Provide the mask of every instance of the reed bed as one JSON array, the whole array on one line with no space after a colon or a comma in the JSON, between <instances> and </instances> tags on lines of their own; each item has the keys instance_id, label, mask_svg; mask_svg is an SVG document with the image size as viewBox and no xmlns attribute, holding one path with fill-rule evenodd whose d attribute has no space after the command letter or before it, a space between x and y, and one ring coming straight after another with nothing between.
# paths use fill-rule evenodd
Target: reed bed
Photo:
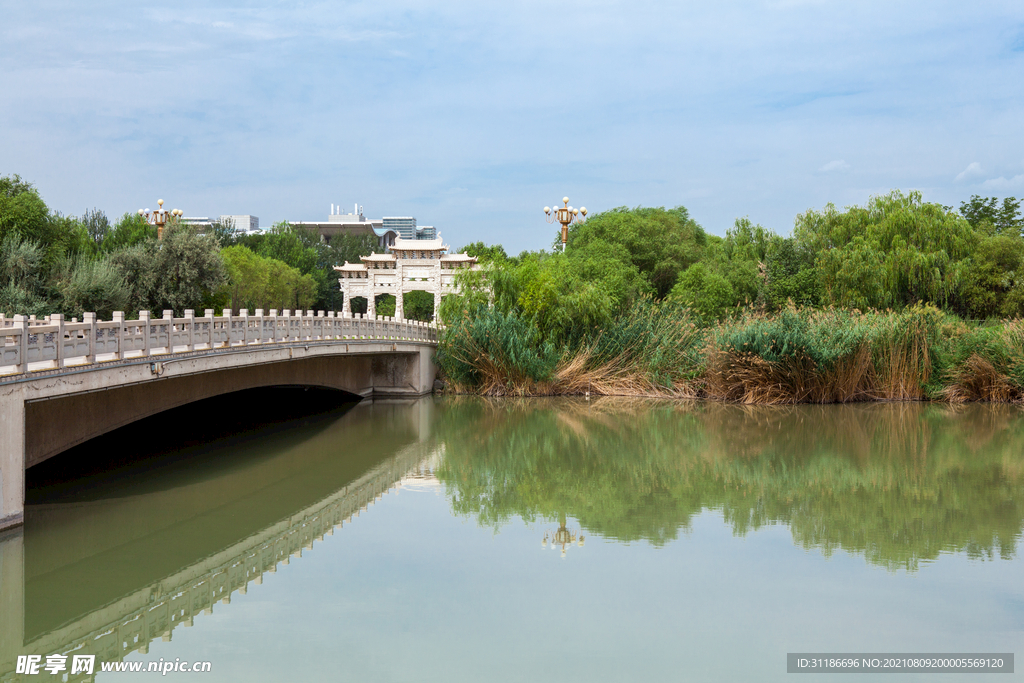
<instances>
[{"instance_id":1,"label":"reed bed","mask_svg":"<svg viewBox=\"0 0 1024 683\"><path fill-rule=\"evenodd\" d=\"M899 311L868 311L789 308L773 315L751 310L711 327L700 327L687 309L645 301L606 329L581 332L558 344L542 340L535 324L527 319L489 309L463 319L443 330L437 360L452 392L497 396L600 395L704 398L746 404L844 403L865 401L1024 402L1024 320L972 326L931 306L918 306Z\"/></svg>"}]
</instances>

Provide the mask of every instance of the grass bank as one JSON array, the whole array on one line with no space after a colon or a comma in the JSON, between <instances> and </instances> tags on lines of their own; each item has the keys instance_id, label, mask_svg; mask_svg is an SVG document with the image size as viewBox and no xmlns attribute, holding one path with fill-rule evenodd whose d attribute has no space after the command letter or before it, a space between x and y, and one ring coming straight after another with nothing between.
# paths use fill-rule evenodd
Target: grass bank
<instances>
[{"instance_id":1,"label":"grass bank","mask_svg":"<svg viewBox=\"0 0 1024 683\"><path fill-rule=\"evenodd\" d=\"M906 400L1021 402L1024 398L1024 320L981 325L971 324L928 305L892 312L789 308L772 315L751 311L713 326L700 325L687 308L645 300L602 329L576 329L559 341L543 340L530 318L489 308L456 320L442 332L436 361L452 392L499 396L602 395L689 397L753 404L830 403Z\"/></svg>"}]
</instances>

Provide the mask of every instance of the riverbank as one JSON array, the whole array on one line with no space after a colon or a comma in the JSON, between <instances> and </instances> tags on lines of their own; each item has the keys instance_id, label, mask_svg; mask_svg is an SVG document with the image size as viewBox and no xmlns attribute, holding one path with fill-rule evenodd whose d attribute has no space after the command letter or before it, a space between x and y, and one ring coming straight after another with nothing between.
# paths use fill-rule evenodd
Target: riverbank
<instances>
[{"instance_id":1,"label":"riverbank","mask_svg":"<svg viewBox=\"0 0 1024 683\"><path fill-rule=\"evenodd\" d=\"M701 326L686 308L647 302L603 329L582 330L559 348L533 334L529 321L493 310L456 320L442 332L437 360L451 392L499 396L612 395L702 398L750 404L840 403L869 401L1020 402L1024 399L1024 320L973 324L931 306L915 306L900 312L787 308L774 315L752 310L712 326Z\"/></svg>"}]
</instances>

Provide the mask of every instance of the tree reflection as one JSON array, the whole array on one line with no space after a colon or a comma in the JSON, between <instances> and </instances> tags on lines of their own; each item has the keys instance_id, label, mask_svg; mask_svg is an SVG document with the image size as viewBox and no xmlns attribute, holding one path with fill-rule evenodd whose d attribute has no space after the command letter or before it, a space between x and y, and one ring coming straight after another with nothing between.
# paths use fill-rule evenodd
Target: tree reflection
<instances>
[{"instance_id":1,"label":"tree reflection","mask_svg":"<svg viewBox=\"0 0 1024 683\"><path fill-rule=\"evenodd\" d=\"M738 535L775 523L787 523L797 544L831 554L836 548L864 555L868 561L891 569L914 569L945 551L964 551L974 559L1012 558L1024 518L1024 414L1018 407L985 405L873 404L838 406L753 407L711 403L650 402L607 398L591 402L572 400L494 400L459 398L439 404L438 434L445 447L445 458L437 473L456 513L475 516L482 524L498 527L515 515L527 520L576 518L584 531L624 542L645 541L658 546L672 540L703 510L719 510Z\"/></svg>"}]
</instances>

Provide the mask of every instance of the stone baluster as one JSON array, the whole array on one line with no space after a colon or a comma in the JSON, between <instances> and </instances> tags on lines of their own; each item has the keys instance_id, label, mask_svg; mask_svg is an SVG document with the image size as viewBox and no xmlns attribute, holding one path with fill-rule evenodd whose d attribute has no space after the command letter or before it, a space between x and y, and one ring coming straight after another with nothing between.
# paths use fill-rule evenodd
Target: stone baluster
<instances>
[{"instance_id":1,"label":"stone baluster","mask_svg":"<svg viewBox=\"0 0 1024 683\"><path fill-rule=\"evenodd\" d=\"M166 327L167 342L166 351L168 353L173 353L173 338L174 316L174 311L165 309L163 312L163 320ZM157 339L159 341L159 332L156 333Z\"/></svg>"},{"instance_id":2,"label":"stone baluster","mask_svg":"<svg viewBox=\"0 0 1024 683\"><path fill-rule=\"evenodd\" d=\"M195 347L195 318L193 309L186 309L184 312L184 322L183 324L187 329L186 343L188 352L194 351Z\"/></svg>"},{"instance_id":3,"label":"stone baluster","mask_svg":"<svg viewBox=\"0 0 1024 683\"><path fill-rule=\"evenodd\" d=\"M143 334L143 356L149 356L151 351L150 344L150 329L151 315L149 311L139 311L139 317L140 329Z\"/></svg>"},{"instance_id":4,"label":"stone baluster","mask_svg":"<svg viewBox=\"0 0 1024 683\"><path fill-rule=\"evenodd\" d=\"M244 308L240 310L239 316L241 319L240 323L241 331L241 341L242 345L249 345L249 319L251 317L247 308Z\"/></svg>"},{"instance_id":5,"label":"stone baluster","mask_svg":"<svg viewBox=\"0 0 1024 683\"><path fill-rule=\"evenodd\" d=\"M279 333L279 322L277 309L270 309L269 316L271 320L271 329L269 341L274 342L278 341L280 336Z\"/></svg>"},{"instance_id":6,"label":"stone baluster","mask_svg":"<svg viewBox=\"0 0 1024 683\"><path fill-rule=\"evenodd\" d=\"M86 363L96 363L96 313L84 312L82 321L90 326L84 332L87 344L86 359Z\"/></svg>"},{"instance_id":7,"label":"stone baluster","mask_svg":"<svg viewBox=\"0 0 1024 683\"><path fill-rule=\"evenodd\" d=\"M28 369L28 344L29 328L26 316L19 314L15 314L13 320L13 326L16 330L20 330L20 334L18 337L18 347L16 370L19 373L25 373Z\"/></svg>"},{"instance_id":8,"label":"stone baluster","mask_svg":"<svg viewBox=\"0 0 1024 683\"><path fill-rule=\"evenodd\" d=\"M255 341L260 344L264 343L264 320L265 318L263 309L259 308L255 311L256 324L257 326L257 337Z\"/></svg>"},{"instance_id":9,"label":"stone baluster","mask_svg":"<svg viewBox=\"0 0 1024 683\"><path fill-rule=\"evenodd\" d=\"M206 331L204 338L206 338L207 348L211 350L214 348L214 336L213 332L214 324L214 309L204 309L203 320L203 325Z\"/></svg>"},{"instance_id":10,"label":"stone baluster","mask_svg":"<svg viewBox=\"0 0 1024 683\"><path fill-rule=\"evenodd\" d=\"M319 327L317 339L324 340L328 338L328 332L326 328L326 322L325 311L321 310L317 312L317 318L315 322Z\"/></svg>"},{"instance_id":11,"label":"stone baluster","mask_svg":"<svg viewBox=\"0 0 1024 683\"><path fill-rule=\"evenodd\" d=\"M222 309L222 316L224 328L225 341L224 344L226 348L232 346L232 323L233 313L232 309Z\"/></svg>"},{"instance_id":12,"label":"stone baluster","mask_svg":"<svg viewBox=\"0 0 1024 683\"><path fill-rule=\"evenodd\" d=\"M116 343L116 352L118 360L123 360L125 356L124 333L125 329L124 320L124 312L115 310L112 314L112 321L118 324L114 331Z\"/></svg>"},{"instance_id":13,"label":"stone baluster","mask_svg":"<svg viewBox=\"0 0 1024 683\"><path fill-rule=\"evenodd\" d=\"M56 367L60 368L64 367L64 355L65 351L64 346L65 322L63 314L52 314L49 317L51 324L55 324L57 329L54 333Z\"/></svg>"}]
</instances>

